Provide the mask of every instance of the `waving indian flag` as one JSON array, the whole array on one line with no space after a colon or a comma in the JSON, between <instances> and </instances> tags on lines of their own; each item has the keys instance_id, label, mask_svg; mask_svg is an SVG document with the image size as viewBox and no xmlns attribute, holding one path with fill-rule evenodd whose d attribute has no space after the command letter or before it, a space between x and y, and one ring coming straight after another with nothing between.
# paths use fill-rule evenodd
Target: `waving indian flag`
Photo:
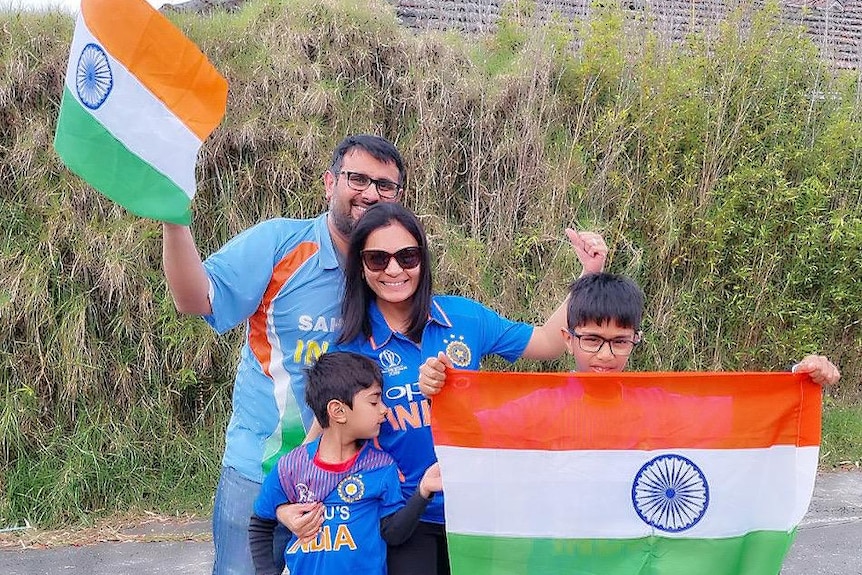
<instances>
[{"instance_id":1,"label":"waving indian flag","mask_svg":"<svg viewBox=\"0 0 862 575\"><path fill-rule=\"evenodd\" d=\"M813 493L820 442L821 389L805 376L793 374L683 373L579 374L523 374L457 371L449 375L443 392L433 400L432 427L445 487L447 528L452 571L455 575L692 575L777 575Z\"/></svg>"},{"instance_id":2,"label":"waving indian flag","mask_svg":"<svg viewBox=\"0 0 862 575\"><path fill-rule=\"evenodd\" d=\"M227 83L195 45L144 0L83 0L74 33L54 143L57 152L68 167L100 192L137 215L182 224L190 223L190 203L195 191L195 165L201 144L221 121L226 107Z\"/></svg>"}]
</instances>

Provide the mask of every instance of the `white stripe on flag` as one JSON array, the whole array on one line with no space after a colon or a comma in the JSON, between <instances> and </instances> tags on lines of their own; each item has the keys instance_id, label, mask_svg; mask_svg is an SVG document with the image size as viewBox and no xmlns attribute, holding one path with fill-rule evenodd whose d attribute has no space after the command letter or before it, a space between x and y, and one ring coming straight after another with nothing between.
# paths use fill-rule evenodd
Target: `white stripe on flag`
<instances>
[{"instance_id":1,"label":"white stripe on flag","mask_svg":"<svg viewBox=\"0 0 862 575\"><path fill-rule=\"evenodd\" d=\"M599 451L561 451L493 450L436 446L445 487L447 530L454 533L530 537L569 538L633 538L659 534L670 537L729 537L757 530L791 530L800 522L807 509L813 490L819 451L818 447L775 446L764 449L689 449L650 451L605 450ZM649 525L639 516L633 503L632 488L636 475L642 466L657 456L670 453L680 455L692 461L702 472L709 489L709 501L702 518L690 528L676 532L666 532Z\"/></svg>"},{"instance_id":2,"label":"white stripe on flag","mask_svg":"<svg viewBox=\"0 0 862 575\"><path fill-rule=\"evenodd\" d=\"M133 153L173 181L191 199L195 192L195 169L197 154L202 142L176 117L172 111L146 88L118 61L114 59L89 30L83 17L79 15L72 43L66 77L66 86L81 106L96 118L107 130ZM94 110L84 105L79 98L75 83L78 59L85 46L90 43L98 44L106 53L113 77L113 89L103 104Z\"/></svg>"},{"instance_id":3,"label":"white stripe on flag","mask_svg":"<svg viewBox=\"0 0 862 575\"><path fill-rule=\"evenodd\" d=\"M266 310L266 336L271 348L270 360L268 366L273 382L273 398L278 410L278 423L276 429L264 440L264 452L263 457L265 461L276 455L284 448L283 441L283 431L285 426L305 429L301 415L301 410L297 404L291 384L292 378L290 373L285 369L284 352L276 332L273 305L269 305Z\"/></svg>"}]
</instances>

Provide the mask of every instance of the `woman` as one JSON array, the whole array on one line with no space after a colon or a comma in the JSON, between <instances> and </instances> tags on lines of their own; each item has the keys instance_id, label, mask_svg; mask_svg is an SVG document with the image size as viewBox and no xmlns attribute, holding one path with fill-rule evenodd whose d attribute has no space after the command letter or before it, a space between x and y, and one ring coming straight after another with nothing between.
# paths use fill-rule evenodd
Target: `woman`
<instances>
[{"instance_id":1,"label":"woman","mask_svg":"<svg viewBox=\"0 0 862 575\"><path fill-rule=\"evenodd\" d=\"M342 330L335 346L337 350L358 352L377 361L383 374L383 396L389 410L379 436L381 447L393 456L405 477L402 487L406 498L413 494L426 468L436 461L430 427L430 405L418 387L419 368L425 359L444 351L457 368L478 369L480 361L486 355L496 354L511 362L521 358L544 360L559 357L565 349L561 332L566 320L565 302L539 327L508 320L485 306L468 298L433 294L429 252L425 232L417 217L398 203L381 203L371 207L357 223L350 240L345 268L345 293L342 305ZM388 548L388 574L393 575L436 575L449 573L444 523L443 494L438 492L429 503L416 530L406 543ZM567 234L577 253L586 273L602 271L608 249L599 234L567 230ZM313 527L318 517L305 516L302 524ZM319 515L322 511L308 507L309 515Z\"/></svg>"}]
</instances>

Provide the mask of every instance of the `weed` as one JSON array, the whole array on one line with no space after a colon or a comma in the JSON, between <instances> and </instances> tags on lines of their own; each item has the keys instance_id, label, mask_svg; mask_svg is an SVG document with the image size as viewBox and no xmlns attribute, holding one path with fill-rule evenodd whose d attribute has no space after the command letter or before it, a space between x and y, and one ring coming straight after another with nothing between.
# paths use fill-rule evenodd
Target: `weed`
<instances>
[{"instance_id":1,"label":"weed","mask_svg":"<svg viewBox=\"0 0 862 575\"><path fill-rule=\"evenodd\" d=\"M858 460L862 395L862 283L858 280L862 255L862 106L858 76L824 66L808 38L776 21L774 7L748 14L734 13L708 34L692 35L685 44L666 45L649 33L634 33L615 9L597 10L589 25L575 30L533 24L534 2L512 8L494 34L475 38L402 29L386 2L256 0L231 13L171 16L229 79L228 117L200 150L193 229L204 256L253 223L269 217L309 217L325 209L322 179L333 146L347 133L368 130L396 142L408 166L406 201L425 221L434 250L437 291L473 296L511 317L540 322L553 310L580 269L564 237L564 227L600 230L611 247L609 269L635 277L647 293L646 336L630 367L640 370L782 370L807 352L825 353L841 366L844 378L826 397L823 460L828 466ZM219 465L241 330L217 337L200 319L177 316L161 275L160 224L130 216L63 169L51 146L73 25L71 17L54 13L0 16L0 222L0 523L52 525L85 521L129 508L208 513ZM567 359L518 368L569 370ZM509 368L491 360L487 368Z\"/></svg>"}]
</instances>

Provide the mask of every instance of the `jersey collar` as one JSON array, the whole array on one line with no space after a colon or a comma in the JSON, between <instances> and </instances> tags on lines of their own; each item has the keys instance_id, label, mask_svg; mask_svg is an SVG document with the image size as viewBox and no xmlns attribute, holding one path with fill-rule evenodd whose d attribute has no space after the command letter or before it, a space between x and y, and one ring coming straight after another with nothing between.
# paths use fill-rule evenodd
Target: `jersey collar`
<instances>
[{"instance_id":1,"label":"jersey collar","mask_svg":"<svg viewBox=\"0 0 862 575\"><path fill-rule=\"evenodd\" d=\"M394 334L393 330L387 324L377 304L376 299L370 302L368 310L371 332L371 337L368 339L372 349L376 350L387 344Z\"/></svg>"},{"instance_id":2,"label":"jersey collar","mask_svg":"<svg viewBox=\"0 0 862 575\"><path fill-rule=\"evenodd\" d=\"M430 320L448 328L452 328L452 324L442 307L440 301L435 297L432 298L430 313Z\"/></svg>"},{"instance_id":3,"label":"jersey collar","mask_svg":"<svg viewBox=\"0 0 862 575\"><path fill-rule=\"evenodd\" d=\"M370 303L368 311L371 330L371 335L369 342L371 349L376 350L386 345L392 337L396 335L386 322L377 304L376 299ZM429 323L432 322L448 328L452 327L451 322L435 296L432 300L429 316Z\"/></svg>"},{"instance_id":4,"label":"jersey collar","mask_svg":"<svg viewBox=\"0 0 862 575\"><path fill-rule=\"evenodd\" d=\"M320 247L319 264L323 269L335 269L341 267L339 260L339 255L334 245L327 223L328 212L324 212L321 216L317 217L314 225L316 240Z\"/></svg>"}]
</instances>

